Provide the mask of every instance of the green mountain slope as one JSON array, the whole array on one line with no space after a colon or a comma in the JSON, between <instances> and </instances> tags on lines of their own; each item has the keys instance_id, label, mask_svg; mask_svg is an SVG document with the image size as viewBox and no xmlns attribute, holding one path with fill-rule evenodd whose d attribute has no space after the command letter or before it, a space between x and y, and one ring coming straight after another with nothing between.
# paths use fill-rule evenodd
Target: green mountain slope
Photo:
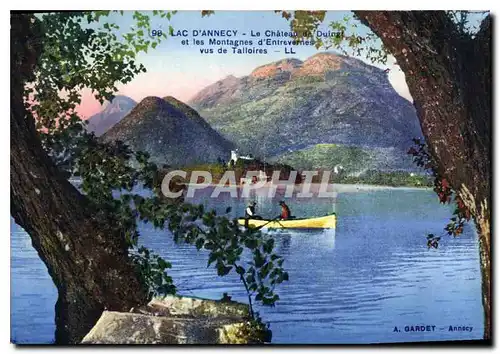
<instances>
[{"instance_id":1,"label":"green mountain slope","mask_svg":"<svg viewBox=\"0 0 500 354\"><path fill-rule=\"evenodd\" d=\"M422 135L413 105L397 94L382 70L364 63L356 59L331 53L320 53L303 61L296 59L286 59L256 68L250 75L239 78L230 76L200 91L189 103L195 109L202 115L213 128L232 141L243 151L267 158L325 143L357 146L366 149L395 149L394 158L389 161L389 167L404 165L406 169L412 167L403 156L412 143L412 138Z\"/></svg>"},{"instance_id":2,"label":"green mountain slope","mask_svg":"<svg viewBox=\"0 0 500 354\"><path fill-rule=\"evenodd\" d=\"M290 165L299 170L312 170L323 169L333 171L337 167L342 166L343 172L347 174L358 175L370 170L388 171L395 170L405 170L407 166L412 166L412 160L410 156L402 155L398 149L392 148L364 148L356 146L351 146L335 144L318 144L313 146L303 149L285 153L271 158L270 161L278 162Z\"/></svg>"},{"instance_id":3,"label":"green mountain slope","mask_svg":"<svg viewBox=\"0 0 500 354\"><path fill-rule=\"evenodd\" d=\"M286 153L272 159L274 161L288 164L299 170L308 170L325 169L332 170L337 166L342 166L345 172L351 173L359 171L368 165L372 165L372 156L363 149L359 147L330 144L317 144L315 146L293 152Z\"/></svg>"},{"instance_id":4,"label":"green mountain slope","mask_svg":"<svg viewBox=\"0 0 500 354\"><path fill-rule=\"evenodd\" d=\"M151 156L152 160L159 163L163 163L173 166L181 166L204 163L214 162L220 159L226 159L230 156L230 152L235 146L211 128L193 109L172 97L165 99L150 96L145 98L126 116L102 137L106 140L121 140L127 143L134 149L148 152Z\"/></svg>"}]
</instances>

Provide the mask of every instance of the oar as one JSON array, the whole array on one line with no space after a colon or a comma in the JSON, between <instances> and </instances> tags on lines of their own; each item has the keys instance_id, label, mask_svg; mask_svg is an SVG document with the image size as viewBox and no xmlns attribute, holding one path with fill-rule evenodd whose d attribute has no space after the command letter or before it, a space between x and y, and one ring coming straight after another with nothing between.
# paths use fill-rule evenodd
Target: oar
<instances>
[{"instance_id":1,"label":"oar","mask_svg":"<svg viewBox=\"0 0 500 354\"><path fill-rule=\"evenodd\" d=\"M256 228L255 229L255 230L259 230L268 224L274 221L278 221L276 220L281 216L279 216L275 218L260 226ZM283 224L282 226L280 222L280 224L283 228ZM279 221L278 222L279 224Z\"/></svg>"},{"instance_id":2,"label":"oar","mask_svg":"<svg viewBox=\"0 0 500 354\"><path fill-rule=\"evenodd\" d=\"M286 228L285 227L280 221L279 222L280 216L277 216L276 218L263 225L260 227L259 228L259 229L271 222L274 221L276 221L282 228Z\"/></svg>"},{"instance_id":3,"label":"oar","mask_svg":"<svg viewBox=\"0 0 500 354\"><path fill-rule=\"evenodd\" d=\"M283 228L285 228L283 224L278 220L280 217L279 215L275 220L276 221L277 221L279 225Z\"/></svg>"}]
</instances>

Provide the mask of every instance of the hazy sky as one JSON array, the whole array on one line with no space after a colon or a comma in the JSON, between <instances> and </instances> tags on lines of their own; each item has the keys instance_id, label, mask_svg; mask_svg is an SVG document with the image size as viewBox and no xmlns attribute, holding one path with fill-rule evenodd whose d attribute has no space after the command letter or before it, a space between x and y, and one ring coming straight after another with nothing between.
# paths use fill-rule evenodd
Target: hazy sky
<instances>
[{"instance_id":1,"label":"hazy sky","mask_svg":"<svg viewBox=\"0 0 500 354\"><path fill-rule=\"evenodd\" d=\"M192 30L238 30L237 37L226 37L233 39L252 39L255 43L258 39L250 38L250 31L259 32L263 34L265 30L275 30L290 31L289 23L279 15L271 11L218 11L213 15L202 18L199 11L180 11L169 20L151 16L154 28L168 32L169 24L176 30L188 30L188 37L169 37L154 49L139 55L138 60L146 66L147 72L136 76L132 82L118 86L120 94L126 95L137 101L151 95L162 97L171 95L181 100L186 101L203 88L229 75L240 76L248 75L255 67L285 58L297 58L303 60L325 49L318 50L313 46L293 46L294 54L285 54L283 47L268 47L254 46L260 48L267 48L269 54L232 54L231 48L227 46L228 54L200 54L200 48L219 48L215 46L192 46ZM376 65L382 68L390 68L389 79L397 92L404 97L411 100L403 74L394 63L394 58L390 57L386 66ZM114 14L105 20L120 25L120 31L127 31L134 22L131 11L122 16ZM87 117L101 110L101 106L86 93L82 103L81 114ZM320 26L320 30L327 31L329 21L342 19L346 15L350 16L350 12L328 11L325 22ZM360 35L366 33L367 27L361 25L356 29ZM191 41L188 46L180 44L183 39ZM197 39L208 42L208 37L197 37Z\"/></svg>"}]
</instances>

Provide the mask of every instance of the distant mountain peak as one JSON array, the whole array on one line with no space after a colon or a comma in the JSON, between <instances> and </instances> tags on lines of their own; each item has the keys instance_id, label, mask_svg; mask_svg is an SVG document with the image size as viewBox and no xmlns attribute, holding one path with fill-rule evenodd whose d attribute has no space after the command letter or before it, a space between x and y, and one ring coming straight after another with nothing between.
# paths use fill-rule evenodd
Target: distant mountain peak
<instances>
[{"instance_id":1,"label":"distant mountain peak","mask_svg":"<svg viewBox=\"0 0 500 354\"><path fill-rule=\"evenodd\" d=\"M233 75L229 75L215 83L221 86L227 86L229 87L239 82L239 78L238 78Z\"/></svg>"},{"instance_id":2,"label":"distant mountain peak","mask_svg":"<svg viewBox=\"0 0 500 354\"><path fill-rule=\"evenodd\" d=\"M311 76L321 76L330 71L335 71L341 69L346 62L346 57L333 52L320 52L308 58L304 62L296 58L287 58L267 64L258 67L251 72L250 77L257 78L270 78L284 72L290 72L290 77Z\"/></svg>"},{"instance_id":3,"label":"distant mountain peak","mask_svg":"<svg viewBox=\"0 0 500 354\"><path fill-rule=\"evenodd\" d=\"M112 101L115 102L115 101L119 101L132 102L137 103L133 99L127 96L123 95L115 95Z\"/></svg>"},{"instance_id":4,"label":"distant mountain peak","mask_svg":"<svg viewBox=\"0 0 500 354\"><path fill-rule=\"evenodd\" d=\"M234 145L212 129L208 123L193 109L181 101L171 96L162 97L148 96L143 99L130 113L114 126L103 136L104 140L121 140L127 143L135 150L145 151L149 152L153 161L160 163L166 163L170 165L187 165L197 163L205 163L227 158Z\"/></svg>"},{"instance_id":5,"label":"distant mountain peak","mask_svg":"<svg viewBox=\"0 0 500 354\"><path fill-rule=\"evenodd\" d=\"M164 99L161 98L156 96L148 96L144 98L141 101L138 105L139 106L150 106L152 105L157 106L161 105L165 102Z\"/></svg>"},{"instance_id":6,"label":"distant mountain peak","mask_svg":"<svg viewBox=\"0 0 500 354\"><path fill-rule=\"evenodd\" d=\"M132 98L122 95L116 95L111 102L106 100L102 107L102 111L92 116L88 120L88 129L93 132L98 136L103 134L132 110L137 104Z\"/></svg>"},{"instance_id":7,"label":"distant mountain peak","mask_svg":"<svg viewBox=\"0 0 500 354\"><path fill-rule=\"evenodd\" d=\"M163 100L168 101L166 102L172 101L181 102L181 101L172 96L168 95L168 96L163 97Z\"/></svg>"},{"instance_id":8,"label":"distant mountain peak","mask_svg":"<svg viewBox=\"0 0 500 354\"><path fill-rule=\"evenodd\" d=\"M287 58L281 60L264 65L260 66L253 70L250 76L252 77L259 78L272 77L281 72L294 72L303 65L302 61L296 58Z\"/></svg>"},{"instance_id":9,"label":"distant mountain peak","mask_svg":"<svg viewBox=\"0 0 500 354\"><path fill-rule=\"evenodd\" d=\"M341 69L344 62L344 58L334 53L330 52L325 52L323 53L318 53L312 56L305 60L301 68L297 71L296 75L299 76L312 75L310 76L323 75L328 71L333 71Z\"/></svg>"},{"instance_id":10,"label":"distant mountain peak","mask_svg":"<svg viewBox=\"0 0 500 354\"><path fill-rule=\"evenodd\" d=\"M145 119L146 113L155 111L160 112L164 112L164 115L168 116L172 118L182 118L186 115L193 114L187 110L193 110L197 115L197 112L187 105L171 96L163 98L155 96L147 96L140 101L128 115L134 118L132 119L141 120Z\"/></svg>"}]
</instances>

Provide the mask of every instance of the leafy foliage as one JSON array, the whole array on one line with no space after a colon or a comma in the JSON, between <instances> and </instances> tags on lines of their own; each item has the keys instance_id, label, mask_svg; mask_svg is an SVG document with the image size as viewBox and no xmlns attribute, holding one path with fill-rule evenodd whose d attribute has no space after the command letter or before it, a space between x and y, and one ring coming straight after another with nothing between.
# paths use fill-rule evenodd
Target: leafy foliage
<instances>
[{"instance_id":1,"label":"leafy foliage","mask_svg":"<svg viewBox=\"0 0 500 354\"><path fill-rule=\"evenodd\" d=\"M428 248L432 248L430 247L437 249L439 245L439 241L441 238L442 237L438 237L433 234L428 234L427 237L427 244Z\"/></svg>"},{"instance_id":2,"label":"leafy foliage","mask_svg":"<svg viewBox=\"0 0 500 354\"><path fill-rule=\"evenodd\" d=\"M209 252L208 265L214 265L219 276L226 276L232 271L238 274L248 293L250 305L252 305L252 297L264 305L274 305L279 298L274 292L275 286L288 279L288 274L282 269L283 259L273 252L275 240L257 231L241 229L236 219L231 220L225 216L218 216L215 211L205 211L204 206L185 203L180 199L174 201L161 196L160 191L161 172L156 165L150 162L148 154L141 152L132 153L130 149L120 142L110 144L98 142L92 137L92 154L86 153L77 163L77 173L83 178L82 189L100 210L112 214L132 247L136 247L139 236L136 222L137 218L146 223L151 222L155 228L162 229L167 227L173 233L175 241L192 244L199 250L204 249ZM166 275L161 278L158 274L170 267L162 267L166 262L156 255L149 256L150 251L140 247L138 254L132 257L143 273L151 295L163 289L173 291L171 279ZM153 196L147 197L133 192L137 186L153 190ZM245 264L243 258L244 249L248 250L252 258ZM119 198L113 195L113 191L121 191ZM128 163L132 158L137 168ZM148 265L148 260L153 260L156 265Z\"/></svg>"},{"instance_id":3,"label":"leafy foliage","mask_svg":"<svg viewBox=\"0 0 500 354\"><path fill-rule=\"evenodd\" d=\"M430 172L433 178L434 190L438 196L440 203L445 204L449 204L453 199L457 205L449 222L444 229L448 235L452 235L455 237L461 234L465 223L470 220L471 216L470 212L466 207L461 198L455 193L447 179L440 174L438 167L433 160L429 152L426 144L419 139L414 139L415 146L409 149L408 154L412 155L415 163L419 166L424 168ZM436 248L441 237L437 237L432 234L427 235L428 241L428 246Z\"/></svg>"},{"instance_id":4,"label":"leafy foliage","mask_svg":"<svg viewBox=\"0 0 500 354\"><path fill-rule=\"evenodd\" d=\"M95 23L109 15L111 11L96 11L94 12L60 12L43 14L32 19L37 23L43 39L43 52L38 61L32 82L26 85L25 96L26 103L37 123L36 127L41 133L43 146L59 167L69 172L78 150L78 144L84 135L84 124L76 112L77 105L81 103L81 91L86 88L90 89L96 98L102 103L106 100L112 100L118 82L125 84L131 81L134 76L146 70L144 66L136 62L136 55L142 51L146 53L148 48L156 46L167 35L150 37L150 17L134 11L135 25L120 38L116 35L119 25L105 22L100 27L92 28Z\"/></svg>"},{"instance_id":5,"label":"leafy foliage","mask_svg":"<svg viewBox=\"0 0 500 354\"><path fill-rule=\"evenodd\" d=\"M143 283L147 287L149 298L167 294L176 294L176 288L171 277L166 273L166 269L171 269L171 264L159 256L153 253L145 247L141 247L136 251L131 253L131 259L136 268L137 273L140 275Z\"/></svg>"},{"instance_id":6,"label":"leafy foliage","mask_svg":"<svg viewBox=\"0 0 500 354\"><path fill-rule=\"evenodd\" d=\"M207 17L215 13L213 10L202 10L201 14L203 18L204 17Z\"/></svg>"},{"instance_id":7,"label":"leafy foliage","mask_svg":"<svg viewBox=\"0 0 500 354\"><path fill-rule=\"evenodd\" d=\"M161 173L147 153L133 151L121 141L107 143L97 139L92 133L88 133L75 110L81 99L81 91L88 87L100 102L112 99L118 82L125 83L130 82L134 76L146 70L143 65L135 62L137 53L156 47L167 34L152 37L150 17L137 11L132 15L136 25L119 39L115 32L120 28L115 24L106 22L99 27L84 25L85 21L90 25L101 24L110 11L82 12L51 13L32 18L33 23L37 24L44 42L43 50L34 74L34 80L26 85L25 100L29 113L35 118L44 148L60 169L70 175L80 176L82 180L81 188L95 209L123 234L130 248L130 258L150 296L176 293L176 288L167 272L171 264L145 247L138 247L139 234L137 220L152 223L155 228L164 229L168 227L177 242L186 242L209 251L209 265L214 264L218 274L223 277L233 271L238 274L249 294L250 306L253 298L265 305L274 305L279 297L274 291L276 285L288 279L288 274L282 269L283 259L273 252L274 240L258 232L240 229L236 220L231 220L224 216L217 216L214 211L205 212L203 207L183 203L182 199L174 200L164 198L160 193ZM175 12L154 11L153 15L169 19ZM245 248L252 254L252 260L245 265L242 256ZM141 188L148 190L150 195L144 196L134 192Z\"/></svg>"},{"instance_id":8,"label":"leafy foliage","mask_svg":"<svg viewBox=\"0 0 500 354\"><path fill-rule=\"evenodd\" d=\"M329 29L333 34L328 38L317 36L316 31L325 19L326 11L307 11L299 10L291 12L287 11L276 10L275 12L279 14L289 22L292 30L296 32L297 39L306 38L313 40L317 49L322 48L327 49L334 48L346 55L352 55L363 56L373 63L377 63L386 64L387 59L390 54L376 34L358 20L356 15L346 16L342 19L337 21L333 21L328 24ZM469 38L473 37L479 28L480 19L485 17L488 11L461 11L447 11L448 16L457 26L458 33L465 37ZM361 35L358 33L366 33Z\"/></svg>"},{"instance_id":9,"label":"leafy foliage","mask_svg":"<svg viewBox=\"0 0 500 354\"><path fill-rule=\"evenodd\" d=\"M231 220L224 216L218 216L214 210L205 212L203 206L184 204L179 208L175 209L169 219L169 228L174 234L174 238L176 242L182 241L195 245L198 250L204 249L209 251L209 255L207 267L214 265L219 276L224 276L233 271L239 276L247 291L250 305L252 304L252 297L263 304L273 306L280 297L274 293L276 285L288 280L288 273L283 270L283 258L273 252L275 240L259 231L248 229L242 231L236 219ZM250 259L245 263L243 254L245 249L248 251Z\"/></svg>"},{"instance_id":10,"label":"leafy foliage","mask_svg":"<svg viewBox=\"0 0 500 354\"><path fill-rule=\"evenodd\" d=\"M360 56L364 56L373 63L377 63L385 64L389 54L378 37L370 30L365 27L357 20L355 16L346 16L342 19L337 21L333 21L328 24L328 29L331 33L330 37L318 36L317 30L324 20L326 15L326 11L309 11L297 10L292 13L287 11L281 11L277 10L276 12L281 14L284 19L289 20L291 29L296 33L296 39L308 39L313 40L317 49L323 48L328 49L333 48L339 50L343 55ZM362 25L367 34L361 35L359 29Z\"/></svg>"}]
</instances>

